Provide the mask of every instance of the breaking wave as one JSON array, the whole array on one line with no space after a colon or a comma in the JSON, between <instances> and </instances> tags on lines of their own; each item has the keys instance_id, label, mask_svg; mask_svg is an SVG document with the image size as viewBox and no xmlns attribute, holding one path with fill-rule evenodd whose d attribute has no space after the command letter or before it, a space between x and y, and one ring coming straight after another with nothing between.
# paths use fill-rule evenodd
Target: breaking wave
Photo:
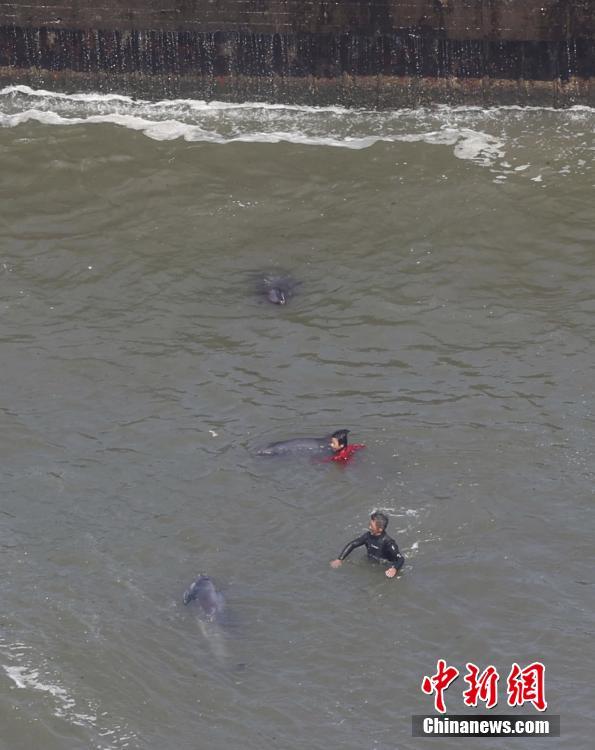
<instances>
[{"instance_id":1,"label":"breaking wave","mask_svg":"<svg viewBox=\"0 0 595 750\"><path fill-rule=\"evenodd\" d=\"M61 680L54 674L55 670L42 658L34 658L32 649L26 644L18 642L10 643L0 637L0 651L1 665L4 672L16 688L39 695L40 703L39 709L40 713L48 712L57 718L65 721L69 724L87 729L89 733L89 741L96 750L120 750L127 748L139 747L136 734L126 727L114 723L108 725L105 712L101 712L98 706L91 702L75 697L72 692L63 685ZM33 706L29 704L28 712L34 712Z\"/></svg>"},{"instance_id":2,"label":"breaking wave","mask_svg":"<svg viewBox=\"0 0 595 750\"><path fill-rule=\"evenodd\" d=\"M13 129L31 121L50 126L109 124L140 132L157 141L179 140L224 144L236 142L261 143L287 143L363 150L379 143L420 143L452 149L454 157L485 167L496 168L500 181L536 163L538 170L529 176L540 182L539 166L551 164L552 155L560 154L561 163L553 166L561 173L588 168L592 160L595 108L579 106L568 109L505 107L488 108L439 106L389 111L354 110L341 107L319 107L258 103L232 103L185 99L176 99L153 102L116 94L62 94L19 85L0 88L0 126Z\"/></svg>"}]
</instances>

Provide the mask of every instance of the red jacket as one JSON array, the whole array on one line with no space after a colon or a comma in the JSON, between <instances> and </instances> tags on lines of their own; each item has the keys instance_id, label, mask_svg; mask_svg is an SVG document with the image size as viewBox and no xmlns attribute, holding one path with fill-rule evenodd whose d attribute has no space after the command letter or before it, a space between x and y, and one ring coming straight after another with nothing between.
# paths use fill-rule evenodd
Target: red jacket
<instances>
[{"instance_id":1,"label":"red jacket","mask_svg":"<svg viewBox=\"0 0 595 750\"><path fill-rule=\"evenodd\" d=\"M348 445L336 452L335 454L324 459L325 462L339 462L345 464L349 462L355 452L366 447L364 444L348 444Z\"/></svg>"}]
</instances>

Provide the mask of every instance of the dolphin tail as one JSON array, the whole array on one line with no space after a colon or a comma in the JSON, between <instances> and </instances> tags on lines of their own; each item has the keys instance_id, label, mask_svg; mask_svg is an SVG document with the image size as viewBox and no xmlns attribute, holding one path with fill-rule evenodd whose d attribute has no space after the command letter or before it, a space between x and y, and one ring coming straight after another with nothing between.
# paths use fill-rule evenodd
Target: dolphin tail
<instances>
[{"instance_id":1,"label":"dolphin tail","mask_svg":"<svg viewBox=\"0 0 595 750\"><path fill-rule=\"evenodd\" d=\"M230 655L225 641L225 637L221 630L217 627L215 623L202 621L200 618L198 621L200 630L212 653L218 660L225 660Z\"/></svg>"}]
</instances>

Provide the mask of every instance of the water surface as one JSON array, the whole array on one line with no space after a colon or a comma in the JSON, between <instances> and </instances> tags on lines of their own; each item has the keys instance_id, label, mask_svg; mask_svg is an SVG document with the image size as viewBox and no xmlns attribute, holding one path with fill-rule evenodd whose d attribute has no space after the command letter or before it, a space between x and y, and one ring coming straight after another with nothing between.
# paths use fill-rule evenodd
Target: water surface
<instances>
[{"instance_id":1,"label":"water surface","mask_svg":"<svg viewBox=\"0 0 595 750\"><path fill-rule=\"evenodd\" d=\"M422 746L411 735L411 715L433 710L419 684L442 657L462 671L467 661L501 670L499 713L507 712L505 680L512 663L545 662L548 711L562 716L562 735L550 747L588 748L593 691L588 659L595 630L592 551L593 525L593 110L433 109L388 113L178 101L153 104L121 97L52 95L20 87L0 90L0 310L2 499L1 503L0 746L3 750L106 748L195 748L403 750ZM347 467L255 458L263 443L297 435L317 435L343 427L368 447ZM397 581L389 581L357 551L338 572L327 565L346 541L362 532L375 508L383 509L408 563ZM181 599L182 592L199 572L210 574L226 595L231 622L212 642ZM288 271L302 282L287 307L272 306L255 293L255 273ZM450 713L462 712L462 677L446 694ZM472 746L505 750L517 745L510 739L484 739ZM436 747L458 748L457 740L441 739Z\"/></svg>"}]
</instances>

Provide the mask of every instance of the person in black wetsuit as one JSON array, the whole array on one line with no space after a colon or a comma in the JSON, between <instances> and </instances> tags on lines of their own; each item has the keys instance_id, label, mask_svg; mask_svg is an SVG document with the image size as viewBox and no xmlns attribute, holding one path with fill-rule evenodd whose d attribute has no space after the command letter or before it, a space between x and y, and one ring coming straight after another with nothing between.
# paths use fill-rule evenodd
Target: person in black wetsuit
<instances>
[{"instance_id":1,"label":"person in black wetsuit","mask_svg":"<svg viewBox=\"0 0 595 750\"><path fill-rule=\"evenodd\" d=\"M356 548L365 545L369 559L378 562L390 563L384 574L390 578L394 577L404 564L404 556L400 553L397 543L386 532L389 518L383 513L374 511L370 516L369 531L348 543L343 549L338 558L330 562L331 567L338 568L342 565L343 560Z\"/></svg>"}]
</instances>

